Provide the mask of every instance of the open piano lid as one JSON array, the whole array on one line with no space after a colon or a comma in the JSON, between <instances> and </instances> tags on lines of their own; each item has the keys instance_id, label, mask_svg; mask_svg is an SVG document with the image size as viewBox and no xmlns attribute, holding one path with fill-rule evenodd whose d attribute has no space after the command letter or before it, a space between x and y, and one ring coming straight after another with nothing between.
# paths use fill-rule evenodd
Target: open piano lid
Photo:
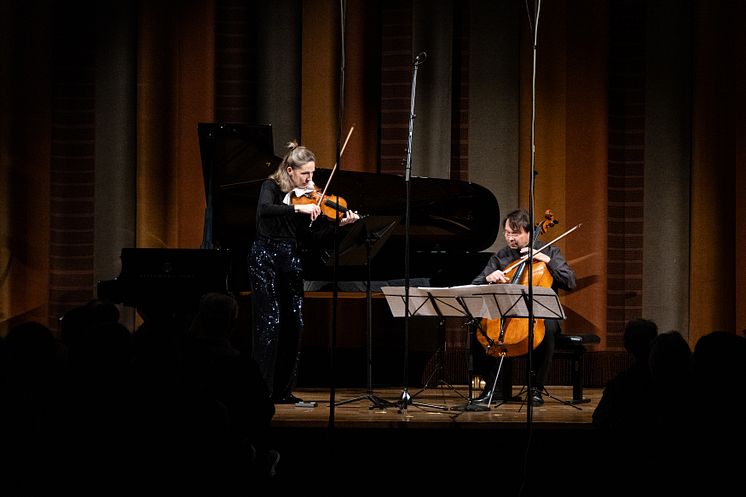
<instances>
[{"instance_id":1,"label":"open piano lid","mask_svg":"<svg viewBox=\"0 0 746 497\"><path fill-rule=\"evenodd\" d=\"M486 256L480 252L490 247L499 233L500 215L497 199L489 190L477 184L463 181L412 176L410 180L410 221L409 226L410 278L429 278L432 285L467 284L483 267ZM198 123L198 130L207 203L203 248L229 248L233 256L233 281L239 291L248 288L245 259L255 233L256 204L262 181L274 171L282 159L274 154L272 128L270 124ZM335 173L329 191L344 198L348 206L363 215L376 216L398 216L400 221L371 263L371 279L376 280L404 279L404 264L406 197L406 183L403 175L356 172L339 169ZM329 247L302 246L304 274L307 280L333 280L331 268L322 261L329 260ZM339 280L365 280L368 274L360 268L345 267L336 274ZM313 180L320 186L325 185L331 171L317 167Z\"/></svg>"},{"instance_id":2,"label":"open piano lid","mask_svg":"<svg viewBox=\"0 0 746 497\"><path fill-rule=\"evenodd\" d=\"M239 216L252 215L246 220L254 226L257 195L262 181L274 171L281 161L274 153L272 129L270 124L260 124L198 123L198 132L206 200L205 221L202 248L211 248L224 246L230 239L230 234L225 232L224 223L241 223ZM225 207L226 200L231 207ZM217 219L217 227L213 224Z\"/></svg>"}]
</instances>

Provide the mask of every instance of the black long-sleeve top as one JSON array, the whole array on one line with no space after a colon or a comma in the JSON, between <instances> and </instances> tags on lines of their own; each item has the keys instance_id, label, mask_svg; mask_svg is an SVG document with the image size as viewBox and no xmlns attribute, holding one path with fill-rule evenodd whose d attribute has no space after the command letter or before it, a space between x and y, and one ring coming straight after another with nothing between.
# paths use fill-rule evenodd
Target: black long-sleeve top
<instances>
[{"instance_id":1,"label":"black long-sleeve top","mask_svg":"<svg viewBox=\"0 0 746 497\"><path fill-rule=\"evenodd\" d=\"M271 179L267 179L262 183L257 204L256 217L256 233L258 237L263 237L275 240L295 240L297 232L297 222L294 207L283 203L283 200L286 194L282 192L278 184Z\"/></svg>"},{"instance_id":2,"label":"black long-sleeve top","mask_svg":"<svg viewBox=\"0 0 746 497\"><path fill-rule=\"evenodd\" d=\"M286 195L275 181L268 179L262 183L257 204L256 219L256 236L267 238L277 241L282 240L305 240L318 243L331 235L334 229L334 223L327 219L323 215L316 219L311 227L310 216L300 213L295 213L294 207L283 202Z\"/></svg>"}]
</instances>

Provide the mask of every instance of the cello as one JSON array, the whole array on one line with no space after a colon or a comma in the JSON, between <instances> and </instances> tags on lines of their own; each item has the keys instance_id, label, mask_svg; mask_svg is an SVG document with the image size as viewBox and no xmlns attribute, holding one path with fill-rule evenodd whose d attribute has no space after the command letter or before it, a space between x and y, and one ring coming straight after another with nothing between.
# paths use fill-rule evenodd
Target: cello
<instances>
[{"instance_id":1,"label":"cello","mask_svg":"<svg viewBox=\"0 0 746 497\"><path fill-rule=\"evenodd\" d=\"M495 357L524 355L528 352L529 340L529 318L519 318L491 319L483 318L478 326L477 339L485 349L487 354ZM510 278L509 283L528 286L527 256L515 261L502 271ZM553 279L549 270L544 262L539 261L532 264L532 282L533 286L552 287ZM533 236L534 243L532 247L536 248L538 235L547 233L548 229L559 223L550 209L545 211L544 219L535 225ZM532 350L538 346L544 338L545 332L543 319L535 319L533 337Z\"/></svg>"}]
</instances>

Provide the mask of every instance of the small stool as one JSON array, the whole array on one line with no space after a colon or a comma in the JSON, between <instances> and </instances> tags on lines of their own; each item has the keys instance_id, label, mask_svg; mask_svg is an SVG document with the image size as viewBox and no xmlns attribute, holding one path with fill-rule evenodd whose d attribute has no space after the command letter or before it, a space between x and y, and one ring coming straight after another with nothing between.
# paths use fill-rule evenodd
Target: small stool
<instances>
[{"instance_id":1,"label":"small stool","mask_svg":"<svg viewBox=\"0 0 746 497\"><path fill-rule=\"evenodd\" d=\"M570 353L572 362L572 370L571 375L573 390L573 397L570 403L585 403L591 400L583 397L583 358L586 344L595 344L600 343L600 336L593 334L577 334L571 335L562 333L558 335L556 343L556 353L564 350Z\"/></svg>"}]
</instances>

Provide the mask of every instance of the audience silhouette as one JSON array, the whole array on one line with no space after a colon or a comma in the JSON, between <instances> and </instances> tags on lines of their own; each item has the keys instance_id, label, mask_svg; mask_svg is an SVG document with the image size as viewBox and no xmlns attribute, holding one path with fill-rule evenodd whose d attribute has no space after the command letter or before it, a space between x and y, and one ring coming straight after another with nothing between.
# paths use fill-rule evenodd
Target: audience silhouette
<instances>
[{"instance_id":1,"label":"audience silhouette","mask_svg":"<svg viewBox=\"0 0 746 497\"><path fill-rule=\"evenodd\" d=\"M147 487L151 492L228 494L250 492L275 475L280 455L275 449L271 424L276 409L252 355L235 347L232 341L239 308L234 296L221 293L203 294L192 316L175 316L169 312L153 313L132 333L120 321L117 306L97 299L70 310L60 321L59 340L49 327L32 321L13 326L0 341L0 382L3 407L0 412L3 433L2 464L4 475L1 492L6 495L39 495L69 491L79 495L92 494L131 493ZM693 351L678 330L659 334L655 321L635 318L625 325L624 346L633 359L630 367L609 380L592 417L599 444L589 448L598 462L599 484L612 484L619 493L639 491L642 480L648 490L666 492L705 488L711 493L727 493L736 484L746 459L741 449L746 441L743 393L746 389L746 337L727 331L715 331L698 339ZM694 465L696 469L684 478L671 477Z\"/></svg>"},{"instance_id":2,"label":"audience silhouette","mask_svg":"<svg viewBox=\"0 0 746 497\"><path fill-rule=\"evenodd\" d=\"M746 390L746 338L733 332L717 331L701 337L692 350L684 337L676 330L656 334L654 322L634 319L628 323L625 332L625 348L634 355L634 364L609 382L593 415L593 424L598 430L599 478L595 481L617 494L623 495L641 492L643 481L647 492L669 494L680 492L705 491L709 494L732 494L734 488L740 488L740 472L746 463L746 456L742 448L746 442L746 429L743 422L744 408L743 394Z\"/></svg>"},{"instance_id":3,"label":"audience silhouette","mask_svg":"<svg viewBox=\"0 0 746 497\"><path fill-rule=\"evenodd\" d=\"M652 428L646 456L653 474L651 478L652 490L664 493L686 490L687 480L670 478L689 464L692 458L689 432L691 424L690 411L691 395L691 350L685 338L676 329L658 335L651 345L649 361L654 395L651 396L650 413Z\"/></svg>"},{"instance_id":4,"label":"audience silhouette","mask_svg":"<svg viewBox=\"0 0 746 497\"><path fill-rule=\"evenodd\" d=\"M238 314L238 303L232 295L213 292L203 295L193 316L187 317L166 312L151 313L135 332L135 352L133 364L133 378L141 411L148 415L138 420L134 438L143 449L137 454L144 459L142 478L167 488L177 479L186 491L202 488L218 493L248 490L259 481L273 477L280 454L272 448L270 430L275 408L257 367L250 354L234 347L231 340Z\"/></svg>"},{"instance_id":5,"label":"audience silhouette","mask_svg":"<svg viewBox=\"0 0 746 497\"><path fill-rule=\"evenodd\" d=\"M746 453L743 449L746 443L745 406L744 393L746 389L746 338L731 331L717 330L701 337L695 345L692 354L692 371L693 381L690 423L686 433L694 455L690 463L696 466L693 476L699 490L705 490L711 495L733 495L734 489L743 488L742 473L746 463Z\"/></svg>"},{"instance_id":6,"label":"audience silhouette","mask_svg":"<svg viewBox=\"0 0 746 497\"><path fill-rule=\"evenodd\" d=\"M646 427L649 410L647 405L652 396L652 379L648 362L651 346L658 333L657 325L654 321L646 319L633 319L626 324L624 334L624 345L632 360L631 366L619 373L607 383L598 404L593 413L593 425L598 428L617 433L622 437L635 436Z\"/></svg>"},{"instance_id":7,"label":"audience silhouette","mask_svg":"<svg viewBox=\"0 0 746 497\"><path fill-rule=\"evenodd\" d=\"M44 479L39 476L47 474L55 462L49 450L56 420L56 406L61 385L61 375L63 371L63 349L50 328L37 322L30 321L11 327L2 343L0 358L1 369L0 374L0 425L2 429L0 448L2 473L0 495L36 495L44 493Z\"/></svg>"},{"instance_id":8,"label":"audience silhouette","mask_svg":"<svg viewBox=\"0 0 746 497\"><path fill-rule=\"evenodd\" d=\"M627 322L624 332L624 347L631 356L631 365L608 381L592 417L593 426L598 430L598 445L594 451L599 456L595 459L598 484L607 484L613 480L622 494L635 491L635 485L624 474L622 468L626 468L634 460L634 472L649 482L655 473L648 457L648 447L655 428L650 408L654 401L655 395L649 361L651 347L658 334L658 327L654 321L646 319L635 319Z\"/></svg>"},{"instance_id":9,"label":"audience silhouette","mask_svg":"<svg viewBox=\"0 0 746 497\"><path fill-rule=\"evenodd\" d=\"M227 463L238 464L237 471L253 466L255 477L271 476L280 454L271 447L271 421L275 413L275 406L258 366L250 354L243 354L232 345L231 336L238 313L238 303L232 296L219 293L207 293L201 299L198 312L191 325L185 341L185 355L187 362L185 377L194 393L221 406L225 410L228 439L225 454L231 456Z\"/></svg>"},{"instance_id":10,"label":"audience silhouette","mask_svg":"<svg viewBox=\"0 0 746 497\"><path fill-rule=\"evenodd\" d=\"M231 340L238 314L238 303L232 295L208 292L190 315L151 311L133 333L121 323L118 306L97 298L70 310L60 319L59 339L50 328L32 321L12 327L0 342L0 383L3 407L0 412L3 433L2 464L4 475L0 495L43 495L68 491L77 495L96 494L131 494L145 487L154 492L182 493L207 492L218 495L249 492L275 475L280 456L273 446L271 422L276 410L252 355L233 347Z\"/></svg>"}]
</instances>

